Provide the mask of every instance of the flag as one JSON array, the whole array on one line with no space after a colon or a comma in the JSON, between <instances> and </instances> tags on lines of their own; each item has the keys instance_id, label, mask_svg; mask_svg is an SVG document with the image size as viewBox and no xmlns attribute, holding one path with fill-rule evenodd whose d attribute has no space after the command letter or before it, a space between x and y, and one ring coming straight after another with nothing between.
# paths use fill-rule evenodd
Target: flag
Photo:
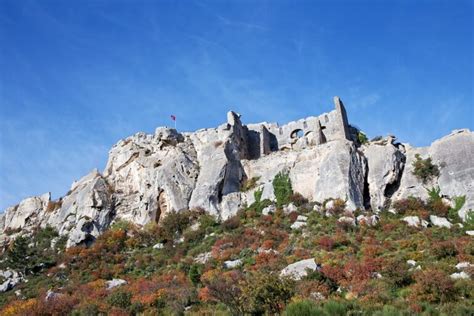
<instances>
[{"instance_id":1,"label":"flag","mask_svg":"<svg viewBox=\"0 0 474 316\"><path fill-rule=\"evenodd\" d=\"M171 115L171 120L176 121L176 116L175 115Z\"/></svg>"}]
</instances>

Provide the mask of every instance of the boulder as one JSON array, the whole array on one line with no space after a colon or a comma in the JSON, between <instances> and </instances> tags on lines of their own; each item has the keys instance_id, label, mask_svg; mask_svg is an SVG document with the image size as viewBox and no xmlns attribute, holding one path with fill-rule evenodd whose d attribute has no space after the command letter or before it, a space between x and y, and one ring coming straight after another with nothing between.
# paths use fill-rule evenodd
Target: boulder
<instances>
[{"instance_id":1,"label":"boulder","mask_svg":"<svg viewBox=\"0 0 474 316\"><path fill-rule=\"evenodd\" d=\"M300 229L306 226L307 224L306 222L302 221L296 221L289 227L292 229Z\"/></svg>"},{"instance_id":2,"label":"boulder","mask_svg":"<svg viewBox=\"0 0 474 316\"><path fill-rule=\"evenodd\" d=\"M272 214L276 211L276 207L273 205L272 205L265 207L262 211L262 215L267 215Z\"/></svg>"},{"instance_id":3,"label":"boulder","mask_svg":"<svg viewBox=\"0 0 474 316\"><path fill-rule=\"evenodd\" d=\"M314 270L312 271L319 269L319 264L318 266L313 258L311 259L307 259L299 261L296 262L291 264L286 267L281 271L280 276L285 277L289 277L295 280L299 280L303 278L303 277L307 275L307 269L310 270Z\"/></svg>"},{"instance_id":4,"label":"boulder","mask_svg":"<svg viewBox=\"0 0 474 316\"><path fill-rule=\"evenodd\" d=\"M158 243L156 244L151 248L159 250L164 248L164 244L162 243Z\"/></svg>"},{"instance_id":5,"label":"boulder","mask_svg":"<svg viewBox=\"0 0 474 316\"><path fill-rule=\"evenodd\" d=\"M306 222L308 218L307 216L299 215L298 216L296 220L297 221Z\"/></svg>"},{"instance_id":6,"label":"boulder","mask_svg":"<svg viewBox=\"0 0 474 316\"><path fill-rule=\"evenodd\" d=\"M106 289L109 290L113 289L113 288L121 286L127 284L127 281L122 279L114 279L106 281Z\"/></svg>"},{"instance_id":7,"label":"boulder","mask_svg":"<svg viewBox=\"0 0 474 316\"><path fill-rule=\"evenodd\" d=\"M457 268L455 269L461 270L466 269L472 267L474 267L474 264L472 264L468 262L462 262L458 263L455 267Z\"/></svg>"},{"instance_id":8,"label":"boulder","mask_svg":"<svg viewBox=\"0 0 474 316\"><path fill-rule=\"evenodd\" d=\"M435 226L442 227L451 228L452 226L452 225L447 219L443 217L439 217L434 215L430 215L430 219L431 223Z\"/></svg>"},{"instance_id":9,"label":"boulder","mask_svg":"<svg viewBox=\"0 0 474 316\"><path fill-rule=\"evenodd\" d=\"M424 227L427 227L427 222L423 220L419 220L421 219L417 216L407 216L401 219L401 220L406 222L409 225L407 226L416 227L420 227L420 225Z\"/></svg>"},{"instance_id":10,"label":"boulder","mask_svg":"<svg viewBox=\"0 0 474 316\"><path fill-rule=\"evenodd\" d=\"M50 289L46 292L45 301L49 301L57 299L64 295L65 294L55 292Z\"/></svg>"},{"instance_id":11,"label":"boulder","mask_svg":"<svg viewBox=\"0 0 474 316\"><path fill-rule=\"evenodd\" d=\"M289 203L289 204L284 206L283 209L283 211L285 214L289 214L293 212L297 212L298 210L298 208L293 203Z\"/></svg>"},{"instance_id":12,"label":"boulder","mask_svg":"<svg viewBox=\"0 0 474 316\"><path fill-rule=\"evenodd\" d=\"M339 224L340 223L344 223L351 226L356 226L356 221L353 217L347 216L343 216L338 219Z\"/></svg>"},{"instance_id":13,"label":"boulder","mask_svg":"<svg viewBox=\"0 0 474 316\"><path fill-rule=\"evenodd\" d=\"M2 293L8 291L12 289L18 284L23 281L23 279L19 273L13 270L0 270L0 277L2 277L4 281L0 284L0 293Z\"/></svg>"},{"instance_id":14,"label":"boulder","mask_svg":"<svg viewBox=\"0 0 474 316\"><path fill-rule=\"evenodd\" d=\"M232 269L237 267L243 264L241 259L237 259L235 260L229 260L224 262L224 267L228 269Z\"/></svg>"},{"instance_id":15,"label":"boulder","mask_svg":"<svg viewBox=\"0 0 474 316\"><path fill-rule=\"evenodd\" d=\"M457 272L450 275L451 278L456 280L459 279L470 279L470 275L464 271L460 271L462 272Z\"/></svg>"}]
</instances>

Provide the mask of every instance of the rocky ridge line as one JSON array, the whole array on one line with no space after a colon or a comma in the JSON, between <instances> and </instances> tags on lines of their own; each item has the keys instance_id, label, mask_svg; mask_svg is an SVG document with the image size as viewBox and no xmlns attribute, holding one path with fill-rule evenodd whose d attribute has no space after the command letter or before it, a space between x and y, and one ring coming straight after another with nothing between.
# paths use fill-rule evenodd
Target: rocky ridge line
<instances>
[{"instance_id":1,"label":"rocky ridge line","mask_svg":"<svg viewBox=\"0 0 474 316\"><path fill-rule=\"evenodd\" d=\"M227 123L211 129L202 129L192 133L179 133L175 129L159 127L154 134L138 133L120 141L110 149L107 165L102 175L96 169L72 185L70 191L62 198L52 202L50 193L25 199L17 205L7 208L0 216L0 242L6 244L17 235L31 232L36 227L50 225L58 229L60 235L68 235L68 246L90 243L109 227L114 220L123 219L142 225L152 221L159 222L168 211L199 208L223 220L235 214L242 206L252 204L255 190L263 190L262 198L274 200L272 182L275 175L283 169L288 172L295 191L311 201L323 202L332 198L345 199L350 209L370 209L377 212L387 207L391 201L413 196L427 197L427 187L439 186L445 196L466 195L466 203L458 213L462 219L470 209L474 209L474 133L466 129L458 130L436 141L429 147L417 148L395 142L395 138L391 136L362 145L357 140L358 130L349 124L344 106L339 98L335 97L335 110L315 117L309 117L280 126L274 123L242 124L239 114L228 112ZM423 185L412 173L416 154L432 158L434 163L442 166L440 176L429 183ZM242 193L243 184L250 179L258 179L254 188Z\"/></svg>"}]
</instances>

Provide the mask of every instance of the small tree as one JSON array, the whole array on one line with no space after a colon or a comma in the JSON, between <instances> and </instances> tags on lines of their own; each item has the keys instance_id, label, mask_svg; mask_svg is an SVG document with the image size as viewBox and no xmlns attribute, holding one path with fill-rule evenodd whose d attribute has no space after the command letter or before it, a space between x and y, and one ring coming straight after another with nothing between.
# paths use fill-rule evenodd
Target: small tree
<instances>
[{"instance_id":1,"label":"small tree","mask_svg":"<svg viewBox=\"0 0 474 316\"><path fill-rule=\"evenodd\" d=\"M282 206L289 203L293 193L291 181L288 172L280 171L274 178L272 183L275 197L277 202L277 206L281 207Z\"/></svg>"},{"instance_id":2,"label":"small tree","mask_svg":"<svg viewBox=\"0 0 474 316\"><path fill-rule=\"evenodd\" d=\"M15 239L13 243L6 253L6 263L10 268L22 270L22 272L26 274L30 267L28 263L29 256L31 252L28 246L28 239L22 236L20 236Z\"/></svg>"},{"instance_id":3,"label":"small tree","mask_svg":"<svg viewBox=\"0 0 474 316\"><path fill-rule=\"evenodd\" d=\"M361 131L359 131L357 135L358 140L361 145L366 144L368 142L368 138L367 138L366 134Z\"/></svg>"},{"instance_id":4,"label":"small tree","mask_svg":"<svg viewBox=\"0 0 474 316\"><path fill-rule=\"evenodd\" d=\"M201 272L202 268L200 265L194 264L192 265L191 266L188 275L191 281L195 286L199 284L201 280L200 281L201 276Z\"/></svg>"},{"instance_id":5,"label":"small tree","mask_svg":"<svg viewBox=\"0 0 474 316\"><path fill-rule=\"evenodd\" d=\"M432 159L429 157L425 159L422 159L420 155L416 153L415 158L415 160L412 164L414 168L413 173L414 175L424 183L426 183L435 177L438 177L440 173L439 168L437 165L432 163Z\"/></svg>"},{"instance_id":6,"label":"small tree","mask_svg":"<svg viewBox=\"0 0 474 316\"><path fill-rule=\"evenodd\" d=\"M289 302L294 293L295 282L288 278L281 278L276 274L261 272L253 272L247 276L243 283L242 292L243 299L247 303L248 313L253 314L262 314L266 312L267 314L272 315L280 314L285 305Z\"/></svg>"}]
</instances>

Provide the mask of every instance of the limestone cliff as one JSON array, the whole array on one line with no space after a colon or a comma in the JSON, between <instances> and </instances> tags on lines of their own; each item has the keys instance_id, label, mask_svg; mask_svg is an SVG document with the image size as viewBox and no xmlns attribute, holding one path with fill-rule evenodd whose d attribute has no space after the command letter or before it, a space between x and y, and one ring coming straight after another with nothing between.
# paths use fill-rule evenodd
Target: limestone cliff
<instances>
[{"instance_id":1,"label":"limestone cliff","mask_svg":"<svg viewBox=\"0 0 474 316\"><path fill-rule=\"evenodd\" d=\"M6 209L0 216L0 242L5 243L19 234L27 233L36 227L50 225L58 229L60 235L68 235L68 246L91 242L115 220L125 219L140 225L153 221L158 222L171 210L179 211L192 208L200 208L220 219L225 219L235 214L240 208L253 202L255 190L263 189L263 198L274 199L272 181L277 172L288 171L295 191L311 201L322 202L332 198L345 199L350 209L370 209L375 212L388 208L391 201L412 195L426 197L426 187L439 186L445 196L466 195L466 203L459 213L462 218L474 206L474 134L468 130L458 130L425 148L414 148L406 144L395 143L392 136L362 145L357 140L357 129L349 124L344 106L339 98L335 97L335 110L315 117L306 118L280 126L274 123L242 124L240 115L229 111L226 123L216 128L199 130L192 133L181 133L169 128L159 128L151 135L140 133L119 141L110 151L107 165L103 173L93 171L72 185L71 190L57 201L51 201L50 194L25 199L15 206ZM440 176L424 185L412 173L415 154L428 157L441 166ZM243 183L250 179L258 179L254 188L242 193Z\"/></svg>"}]
</instances>

